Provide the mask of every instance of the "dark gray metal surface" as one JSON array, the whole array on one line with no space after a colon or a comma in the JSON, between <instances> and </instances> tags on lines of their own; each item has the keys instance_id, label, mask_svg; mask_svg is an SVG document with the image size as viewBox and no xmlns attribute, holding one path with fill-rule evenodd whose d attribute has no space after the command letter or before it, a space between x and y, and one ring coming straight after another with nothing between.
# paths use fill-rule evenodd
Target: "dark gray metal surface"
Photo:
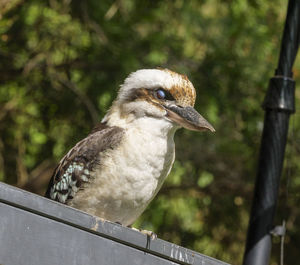
<instances>
[{"instance_id":1,"label":"dark gray metal surface","mask_svg":"<svg viewBox=\"0 0 300 265\"><path fill-rule=\"evenodd\" d=\"M158 264L195 264L208 265L227 264L225 263L198 253L159 239L152 240L140 232L103 220L80 211L0 182L0 265L32 265L63 264L67 265L80 264L88 265L96 264L111 265L120 264L124 265L147 264L151 265Z\"/></svg>"}]
</instances>

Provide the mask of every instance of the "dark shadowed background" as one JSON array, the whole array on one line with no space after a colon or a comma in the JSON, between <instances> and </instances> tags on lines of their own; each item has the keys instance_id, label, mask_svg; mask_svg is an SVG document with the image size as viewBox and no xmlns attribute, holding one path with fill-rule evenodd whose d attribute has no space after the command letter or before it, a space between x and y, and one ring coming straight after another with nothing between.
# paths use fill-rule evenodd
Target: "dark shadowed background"
<instances>
[{"instance_id":1,"label":"dark shadowed background","mask_svg":"<svg viewBox=\"0 0 300 265\"><path fill-rule=\"evenodd\" d=\"M196 133L185 130L179 130L175 137L177 157L171 174L157 197L136 223L137 227L155 231L159 237L234 264L240 264L242 260L255 177L258 152L263 123L263 113L261 106L269 80L277 64L287 5L287 0L215 0L197 1L170 0L158 1L132 0L101 1L95 0L80 1L60 0L0 0L0 180L42 195L52 173L60 159L76 142L85 137L94 125L99 122L115 97L119 86L129 73L141 68L165 67L187 75L197 89L196 109L214 125L216 133ZM276 224L286 220L288 232L285 242L285 264L294 264L300 257L300 119L297 111L291 120L289 137L280 192L280 198ZM300 61L296 60L294 75L297 83L296 100L299 111L300 93ZM275 237L271 265L279 264L280 239Z\"/></svg>"}]
</instances>

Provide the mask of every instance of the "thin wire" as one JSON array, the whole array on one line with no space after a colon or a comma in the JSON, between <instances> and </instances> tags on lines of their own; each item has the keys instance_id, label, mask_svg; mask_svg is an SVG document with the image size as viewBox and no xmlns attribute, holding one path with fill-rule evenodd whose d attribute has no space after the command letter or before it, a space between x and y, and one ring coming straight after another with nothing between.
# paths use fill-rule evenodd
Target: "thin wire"
<instances>
[{"instance_id":1,"label":"thin wire","mask_svg":"<svg viewBox=\"0 0 300 265\"><path fill-rule=\"evenodd\" d=\"M281 240L280 255L280 265L284 265L284 245L285 237L285 233L283 233L282 237L281 235ZM286 223L284 219L282 225L285 229L285 225Z\"/></svg>"}]
</instances>

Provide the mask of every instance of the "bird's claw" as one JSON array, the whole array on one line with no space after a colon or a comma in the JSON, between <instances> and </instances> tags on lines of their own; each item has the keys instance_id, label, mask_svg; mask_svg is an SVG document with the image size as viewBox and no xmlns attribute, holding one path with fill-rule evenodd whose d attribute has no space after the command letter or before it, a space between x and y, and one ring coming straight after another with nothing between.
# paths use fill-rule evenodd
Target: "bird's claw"
<instances>
[{"instance_id":1,"label":"bird's claw","mask_svg":"<svg viewBox=\"0 0 300 265\"><path fill-rule=\"evenodd\" d=\"M140 230L140 232L146 235L148 236L146 237L148 237L152 240L156 239L157 238L157 234L152 231L146 230Z\"/></svg>"},{"instance_id":2,"label":"bird's claw","mask_svg":"<svg viewBox=\"0 0 300 265\"><path fill-rule=\"evenodd\" d=\"M141 233L145 235L151 239L152 240L156 239L157 238L157 234L152 231L134 228L135 227L132 227L130 228Z\"/></svg>"}]
</instances>

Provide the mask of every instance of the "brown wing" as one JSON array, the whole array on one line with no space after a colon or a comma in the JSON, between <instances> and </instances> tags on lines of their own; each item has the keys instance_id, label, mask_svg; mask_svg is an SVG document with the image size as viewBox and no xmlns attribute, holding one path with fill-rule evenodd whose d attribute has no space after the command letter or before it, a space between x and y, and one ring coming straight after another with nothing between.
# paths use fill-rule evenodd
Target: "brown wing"
<instances>
[{"instance_id":1,"label":"brown wing","mask_svg":"<svg viewBox=\"0 0 300 265\"><path fill-rule=\"evenodd\" d=\"M96 165L101 161L101 153L106 150L115 148L120 142L124 133L123 129L119 127L109 127L104 124L100 124L85 138L76 144L62 159L56 168L48 186L45 196L51 199L64 203L73 198L83 183L91 181L91 173Z\"/></svg>"}]
</instances>

